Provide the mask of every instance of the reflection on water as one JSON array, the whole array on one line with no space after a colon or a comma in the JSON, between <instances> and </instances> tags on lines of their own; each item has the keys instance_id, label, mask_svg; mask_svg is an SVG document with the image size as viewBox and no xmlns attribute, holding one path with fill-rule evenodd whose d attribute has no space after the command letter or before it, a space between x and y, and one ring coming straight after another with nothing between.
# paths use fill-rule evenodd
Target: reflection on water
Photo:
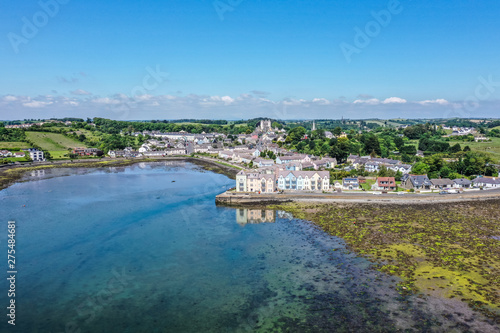
<instances>
[{"instance_id":1,"label":"reflection on water","mask_svg":"<svg viewBox=\"0 0 500 333\"><path fill-rule=\"evenodd\" d=\"M31 177L41 177L45 176L45 171L44 169L40 169L38 170L34 170L30 172Z\"/></svg>"},{"instance_id":2,"label":"reflection on water","mask_svg":"<svg viewBox=\"0 0 500 333\"><path fill-rule=\"evenodd\" d=\"M250 224L263 223L267 222L274 223L276 219L276 213L274 210L256 209L252 209L240 208L236 210L236 219L237 223L241 225Z\"/></svg>"}]
</instances>

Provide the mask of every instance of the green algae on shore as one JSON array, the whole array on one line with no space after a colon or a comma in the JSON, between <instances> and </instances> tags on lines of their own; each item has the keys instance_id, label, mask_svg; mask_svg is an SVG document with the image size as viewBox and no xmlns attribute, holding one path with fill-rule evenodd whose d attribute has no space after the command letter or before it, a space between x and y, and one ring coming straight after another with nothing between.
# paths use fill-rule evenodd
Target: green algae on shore
<instances>
[{"instance_id":1,"label":"green algae on shore","mask_svg":"<svg viewBox=\"0 0 500 333\"><path fill-rule=\"evenodd\" d=\"M379 270L399 277L403 280L398 285L398 291L403 295L414 294L453 298L467 303L472 308L481 312L500 323L500 242L497 238L500 234L500 201L498 199L472 202L431 204L408 206L397 205L343 204L338 205L295 203L277 205L272 208L291 212L295 217L312 221L330 234L343 238L351 249L370 258Z\"/></svg>"}]
</instances>

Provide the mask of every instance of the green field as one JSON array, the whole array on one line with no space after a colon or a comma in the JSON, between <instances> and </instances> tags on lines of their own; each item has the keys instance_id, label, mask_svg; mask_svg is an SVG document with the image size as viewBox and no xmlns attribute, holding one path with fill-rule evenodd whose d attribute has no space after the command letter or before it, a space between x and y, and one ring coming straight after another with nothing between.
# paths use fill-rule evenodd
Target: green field
<instances>
[{"instance_id":1,"label":"green field","mask_svg":"<svg viewBox=\"0 0 500 333\"><path fill-rule=\"evenodd\" d=\"M1 143L0 141L0 150L7 149L5 150L14 149L19 149L32 148L30 147L32 146L25 142L6 142L2 141Z\"/></svg>"},{"instance_id":2,"label":"green field","mask_svg":"<svg viewBox=\"0 0 500 333\"><path fill-rule=\"evenodd\" d=\"M68 148L83 147L87 147L83 143L64 136L64 135L58 133L44 132L30 132L26 132L27 138L35 144L39 146L44 150L49 151L52 159L67 159Z\"/></svg>"},{"instance_id":3,"label":"green field","mask_svg":"<svg viewBox=\"0 0 500 333\"><path fill-rule=\"evenodd\" d=\"M462 147L462 148L468 145L473 151L487 152L492 154L494 158L498 162L500 162L500 138L490 138L493 140L490 142L470 142L460 143Z\"/></svg>"},{"instance_id":4,"label":"green field","mask_svg":"<svg viewBox=\"0 0 500 333\"><path fill-rule=\"evenodd\" d=\"M381 126L385 126L385 124L383 123L387 122L387 126L397 127L402 125L401 124L389 121L390 120L385 121L373 120L366 120L366 123L373 123L377 124Z\"/></svg>"},{"instance_id":5,"label":"green field","mask_svg":"<svg viewBox=\"0 0 500 333\"><path fill-rule=\"evenodd\" d=\"M58 160L63 159L67 159L69 158L68 154L70 153L66 150L64 151L49 151L50 155L51 155L51 159Z\"/></svg>"},{"instance_id":6,"label":"green field","mask_svg":"<svg viewBox=\"0 0 500 333\"><path fill-rule=\"evenodd\" d=\"M15 157L7 157L9 158L4 158L0 159L0 161L5 162L3 161L14 162L24 162L28 161L28 158L24 157L17 158Z\"/></svg>"},{"instance_id":7,"label":"green field","mask_svg":"<svg viewBox=\"0 0 500 333\"><path fill-rule=\"evenodd\" d=\"M491 129L495 129L500 130L500 126L498 126L493 128Z\"/></svg>"},{"instance_id":8,"label":"green field","mask_svg":"<svg viewBox=\"0 0 500 333\"><path fill-rule=\"evenodd\" d=\"M27 138L39 146L44 150L53 151L67 151L68 148L81 147L86 147L83 143L69 138L57 133L43 132L26 132Z\"/></svg>"}]
</instances>

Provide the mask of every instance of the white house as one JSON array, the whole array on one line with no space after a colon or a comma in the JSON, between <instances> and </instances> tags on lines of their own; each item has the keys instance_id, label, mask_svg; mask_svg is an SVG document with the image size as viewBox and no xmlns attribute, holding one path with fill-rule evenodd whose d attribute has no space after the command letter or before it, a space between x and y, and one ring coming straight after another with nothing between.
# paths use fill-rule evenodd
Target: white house
<instances>
[{"instance_id":1,"label":"white house","mask_svg":"<svg viewBox=\"0 0 500 333\"><path fill-rule=\"evenodd\" d=\"M0 150L0 156L7 157L12 156L12 153L10 151L6 150Z\"/></svg>"},{"instance_id":2,"label":"white house","mask_svg":"<svg viewBox=\"0 0 500 333\"><path fill-rule=\"evenodd\" d=\"M311 191L328 191L330 186L330 176L328 171L297 171L279 170L277 176L277 188L281 190Z\"/></svg>"},{"instance_id":3,"label":"white house","mask_svg":"<svg viewBox=\"0 0 500 333\"><path fill-rule=\"evenodd\" d=\"M478 177L472 180L472 181L475 187L492 188L496 188L500 187L500 178L496 177Z\"/></svg>"},{"instance_id":4,"label":"white house","mask_svg":"<svg viewBox=\"0 0 500 333\"><path fill-rule=\"evenodd\" d=\"M43 151L40 151L36 149L29 149L30 158L34 161L45 161L44 155Z\"/></svg>"},{"instance_id":5,"label":"white house","mask_svg":"<svg viewBox=\"0 0 500 333\"><path fill-rule=\"evenodd\" d=\"M266 167L270 167L274 165L274 160L268 159L258 158L254 160L254 164L256 164L260 167L258 168Z\"/></svg>"}]
</instances>

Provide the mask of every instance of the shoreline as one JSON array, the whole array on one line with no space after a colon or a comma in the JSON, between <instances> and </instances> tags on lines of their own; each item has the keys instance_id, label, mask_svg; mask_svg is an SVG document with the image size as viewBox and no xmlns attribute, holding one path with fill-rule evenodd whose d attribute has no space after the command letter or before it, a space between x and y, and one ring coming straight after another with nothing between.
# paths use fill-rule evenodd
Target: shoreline
<instances>
[{"instance_id":1,"label":"shoreline","mask_svg":"<svg viewBox=\"0 0 500 333\"><path fill-rule=\"evenodd\" d=\"M68 160L47 162L18 165L13 165L5 166L0 168L0 191L7 188L20 181L25 173L36 170L59 168L88 168L121 167L133 165L139 163L150 163L166 161L186 161L197 165L208 171L223 174L232 179L235 179L236 174L239 170L224 164L219 163L213 160L201 157L181 156L174 156L170 157L149 158L131 159L113 159L109 158L97 159L75 160Z\"/></svg>"},{"instance_id":2,"label":"shoreline","mask_svg":"<svg viewBox=\"0 0 500 333\"><path fill-rule=\"evenodd\" d=\"M385 194L377 196L367 193L337 193L331 194L313 193L293 194L289 193L283 194L265 194L247 193L225 192L216 196L216 204L226 206L261 206L288 203L313 203L322 204L345 203L382 204L390 204L409 205L450 203L469 202L491 200L500 200L500 189L488 190L442 195L436 193L432 194L407 194L403 195Z\"/></svg>"},{"instance_id":3,"label":"shoreline","mask_svg":"<svg viewBox=\"0 0 500 333\"><path fill-rule=\"evenodd\" d=\"M385 205L389 204L412 205L469 202L500 199L500 189L490 189L481 191L473 191L456 194L439 195L438 193L427 193L421 194L407 193L403 195L398 195L390 193L376 196L371 193L301 193L267 194L224 192L215 197L216 204L223 206L263 206L287 203L313 203L320 204L349 203L380 204ZM20 181L25 173L34 170L57 168L95 168L125 166L141 163L169 161L186 161L197 165L206 170L225 175L229 178L234 180L240 169L236 166L221 162L214 159L202 156L173 156L169 157L160 157L133 159L114 159L110 158L77 160L68 160L45 162L27 165L11 165L0 168L0 191Z\"/></svg>"}]
</instances>

